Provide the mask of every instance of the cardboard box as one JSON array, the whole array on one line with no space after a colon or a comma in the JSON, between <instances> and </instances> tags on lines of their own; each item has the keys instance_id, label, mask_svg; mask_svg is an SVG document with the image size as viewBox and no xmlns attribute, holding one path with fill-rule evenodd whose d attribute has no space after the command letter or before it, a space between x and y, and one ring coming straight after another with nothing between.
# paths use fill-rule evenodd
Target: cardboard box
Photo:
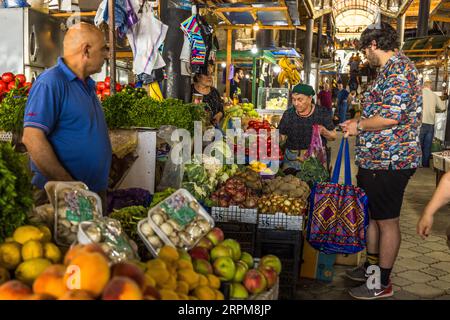
<instances>
[{"instance_id":1,"label":"cardboard box","mask_svg":"<svg viewBox=\"0 0 450 320\"><path fill-rule=\"evenodd\" d=\"M304 241L303 256L303 261L300 274L300 277L319 280L328 282L332 281L334 274L334 264L336 260L336 255L327 255L322 253L310 246L310 244L306 241Z\"/></svg>"},{"instance_id":2,"label":"cardboard box","mask_svg":"<svg viewBox=\"0 0 450 320\"><path fill-rule=\"evenodd\" d=\"M357 266L361 264L362 259L363 255L363 251L355 254L337 254L336 256L336 260L335 264L337 265L352 266Z\"/></svg>"}]
</instances>

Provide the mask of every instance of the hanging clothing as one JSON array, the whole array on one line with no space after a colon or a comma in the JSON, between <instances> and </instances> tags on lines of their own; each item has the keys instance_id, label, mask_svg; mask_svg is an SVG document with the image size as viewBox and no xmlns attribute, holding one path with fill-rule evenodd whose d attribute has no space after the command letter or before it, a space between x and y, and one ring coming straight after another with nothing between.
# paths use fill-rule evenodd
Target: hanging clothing
<instances>
[{"instance_id":1,"label":"hanging clothing","mask_svg":"<svg viewBox=\"0 0 450 320\"><path fill-rule=\"evenodd\" d=\"M127 0L115 0L115 25L120 37L124 36L127 33L129 26L127 22ZM108 0L103 0L98 9L96 16L94 20L95 25L98 26L104 22L107 23L109 18L108 7Z\"/></svg>"},{"instance_id":2,"label":"hanging clothing","mask_svg":"<svg viewBox=\"0 0 450 320\"><path fill-rule=\"evenodd\" d=\"M139 75L144 73L148 75L152 75L153 70L164 68L165 64L160 49L167 35L168 27L155 17L153 10L149 4L145 3L142 8L142 13L138 14L140 21L127 31L127 37L133 52L134 59L133 64L133 72ZM139 11L139 0L130 0L131 3L136 12Z\"/></svg>"},{"instance_id":3,"label":"hanging clothing","mask_svg":"<svg viewBox=\"0 0 450 320\"><path fill-rule=\"evenodd\" d=\"M189 76L192 74L191 69L190 61L191 55L191 45L189 40L187 36L185 34L184 39L184 41L181 54L180 53L181 67L181 75L184 76Z\"/></svg>"},{"instance_id":4,"label":"hanging clothing","mask_svg":"<svg viewBox=\"0 0 450 320\"><path fill-rule=\"evenodd\" d=\"M200 26L198 22L197 15L193 15L181 23L181 30L185 33L189 40L191 44L191 64L196 65L202 65L205 63L206 55L206 46L203 38L201 33Z\"/></svg>"}]
</instances>

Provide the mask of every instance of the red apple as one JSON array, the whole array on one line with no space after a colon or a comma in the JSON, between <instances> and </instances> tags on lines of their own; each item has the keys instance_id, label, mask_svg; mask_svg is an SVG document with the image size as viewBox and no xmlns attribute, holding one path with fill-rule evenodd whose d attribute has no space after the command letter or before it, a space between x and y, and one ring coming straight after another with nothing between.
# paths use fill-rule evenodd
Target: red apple
<instances>
[{"instance_id":1,"label":"red apple","mask_svg":"<svg viewBox=\"0 0 450 320\"><path fill-rule=\"evenodd\" d=\"M245 287L248 291L249 292L253 294L257 294L262 292L266 289L267 285L267 281L264 276L263 273L258 270L254 269L252 269L247 272L243 282Z\"/></svg>"},{"instance_id":2,"label":"red apple","mask_svg":"<svg viewBox=\"0 0 450 320\"><path fill-rule=\"evenodd\" d=\"M202 259L194 259L193 262L193 264L195 272L199 273L204 275L213 274L213 268L209 261Z\"/></svg>"},{"instance_id":3,"label":"red apple","mask_svg":"<svg viewBox=\"0 0 450 320\"><path fill-rule=\"evenodd\" d=\"M208 249L206 250L211 250L214 246L214 244L208 238L204 237L198 242L196 246L198 247L202 247Z\"/></svg>"},{"instance_id":4,"label":"red apple","mask_svg":"<svg viewBox=\"0 0 450 320\"><path fill-rule=\"evenodd\" d=\"M190 255L192 259L203 259L209 261L210 259L209 253L207 249L200 247L195 247L189 251L189 255Z\"/></svg>"},{"instance_id":5,"label":"red apple","mask_svg":"<svg viewBox=\"0 0 450 320\"><path fill-rule=\"evenodd\" d=\"M206 239L207 238L215 245L217 245L218 244L224 240L224 235L223 231L219 228L215 227L206 235Z\"/></svg>"},{"instance_id":6,"label":"red apple","mask_svg":"<svg viewBox=\"0 0 450 320\"><path fill-rule=\"evenodd\" d=\"M259 266L258 269L264 276L267 282L267 288L272 288L275 284L278 276L276 272L273 267L267 266Z\"/></svg>"},{"instance_id":7,"label":"red apple","mask_svg":"<svg viewBox=\"0 0 450 320\"><path fill-rule=\"evenodd\" d=\"M263 257L262 257L260 261L260 266L269 266L273 268L276 271L278 275L280 274L282 269L282 265L280 259L274 255L267 255Z\"/></svg>"}]
</instances>

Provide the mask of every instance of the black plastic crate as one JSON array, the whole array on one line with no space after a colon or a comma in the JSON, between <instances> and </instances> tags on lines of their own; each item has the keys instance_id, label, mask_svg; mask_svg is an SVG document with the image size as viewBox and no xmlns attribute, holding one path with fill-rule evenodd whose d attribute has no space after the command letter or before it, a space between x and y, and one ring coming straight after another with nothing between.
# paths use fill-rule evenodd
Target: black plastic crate
<instances>
[{"instance_id":1,"label":"black plastic crate","mask_svg":"<svg viewBox=\"0 0 450 320\"><path fill-rule=\"evenodd\" d=\"M291 300L295 299L296 291L296 286L283 286L280 282L279 293L279 300Z\"/></svg>"},{"instance_id":2,"label":"black plastic crate","mask_svg":"<svg viewBox=\"0 0 450 320\"><path fill-rule=\"evenodd\" d=\"M302 241L302 236L303 236L301 231L280 230L268 229L258 229L257 237L258 241L270 242L285 243L289 243L300 244Z\"/></svg>"},{"instance_id":3,"label":"black plastic crate","mask_svg":"<svg viewBox=\"0 0 450 320\"><path fill-rule=\"evenodd\" d=\"M257 229L257 225L248 223L236 222L216 222L215 226L221 229L224 233L225 238L233 239L239 242L241 247L241 251L245 251L250 253L253 257L255 253L256 233Z\"/></svg>"}]
</instances>

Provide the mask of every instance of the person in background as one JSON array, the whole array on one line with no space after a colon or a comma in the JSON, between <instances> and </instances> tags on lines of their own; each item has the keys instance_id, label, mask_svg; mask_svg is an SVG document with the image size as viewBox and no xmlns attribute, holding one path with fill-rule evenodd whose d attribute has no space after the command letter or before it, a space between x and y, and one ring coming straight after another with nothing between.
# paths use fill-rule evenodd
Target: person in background
<instances>
[{"instance_id":1,"label":"person in background","mask_svg":"<svg viewBox=\"0 0 450 320\"><path fill-rule=\"evenodd\" d=\"M349 94L349 93L344 86L342 82L338 84L338 87L339 91L337 97L337 105L340 123L342 123L346 121L346 114L348 109L348 105L347 101Z\"/></svg>"},{"instance_id":2,"label":"person in background","mask_svg":"<svg viewBox=\"0 0 450 320\"><path fill-rule=\"evenodd\" d=\"M80 23L71 27L67 32L64 38L64 56L59 58L57 65L47 70L37 78L30 92L24 114L24 123L23 142L27 149L31 160L31 168L34 175L32 182L40 191L36 192L36 199L41 199L41 195L46 193L42 190L47 181L82 181L93 191L99 194L103 201L105 201L112 158L112 150L104 114L96 93L95 81L89 76L101 71L105 61L108 57L109 51L102 31L94 26L86 23Z\"/></svg>"},{"instance_id":3,"label":"person in background","mask_svg":"<svg viewBox=\"0 0 450 320\"><path fill-rule=\"evenodd\" d=\"M325 83L322 89L318 94L318 99L320 106L321 106L329 110L331 114L332 110L332 93L330 89L330 85L327 83Z\"/></svg>"},{"instance_id":4,"label":"person in background","mask_svg":"<svg viewBox=\"0 0 450 320\"><path fill-rule=\"evenodd\" d=\"M236 95L240 104L242 101L242 94L241 90L240 85L241 80L243 79L245 75L243 69L239 68L236 68L235 71L234 76L230 83L230 96L232 100Z\"/></svg>"},{"instance_id":5,"label":"person in background","mask_svg":"<svg viewBox=\"0 0 450 320\"><path fill-rule=\"evenodd\" d=\"M203 101L208 107L208 111L210 114L210 120L212 125L217 126L223 118L224 112L224 107L222 99L217 89L213 87L213 80L211 75L199 74L195 74L194 79L193 77L194 82L192 86L192 94L199 94L203 95Z\"/></svg>"},{"instance_id":6,"label":"person in background","mask_svg":"<svg viewBox=\"0 0 450 320\"><path fill-rule=\"evenodd\" d=\"M430 165L431 147L433 142L434 134L435 114L436 110L446 110L442 100L431 90L432 86L432 81L427 80L424 82L423 93L423 115L422 124L419 135L422 152L422 167L429 167Z\"/></svg>"},{"instance_id":7,"label":"person in background","mask_svg":"<svg viewBox=\"0 0 450 320\"><path fill-rule=\"evenodd\" d=\"M313 125L316 124L320 126L320 133L322 137L323 146L326 147L326 142L335 140L337 136L335 127L332 121L331 115L327 109L313 103L314 90L311 86L304 84L297 84L292 91L292 107L285 111L280 122L278 127L280 135L280 144L286 143L286 147L284 161L282 166L282 170L290 174L295 174L300 168L300 161L304 160L304 155L310 145L313 131Z\"/></svg>"},{"instance_id":8,"label":"person in background","mask_svg":"<svg viewBox=\"0 0 450 320\"><path fill-rule=\"evenodd\" d=\"M367 258L364 264L346 272L346 276L355 281L361 282L361 285L349 291L350 295L356 299L369 300L391 297L394 293L390 277L401 245L400 216L405 190L421 161L421 151L419 143L419 132L422 115L422 88L418 70L410 59L400 52L394 52L398 45L398 33L389 23L381 22L369 26L361 35L360 47L372 67L378 68L380 72L365 101L361 118L349 120L342 124L345 136L356 136L355 156L358 168L357 185L364 190L368 198L369 224L367 231ZM369 286L367 280L374 267L378 271L380 284L378 288Z\"/></svg>"},{"instance_id":9,"label":"person in background","mask_svg":"<svg viewBox=\"0 0 450 320\"><path fill-rule=\"evenodd\" d=\"M351 91L348 97L347 101L348 109L350 113L350 117L353 118L354 118L356 110L355 111L355 106L357 102L357 94L355 90Z\"/></svg>"}]
</instances>

